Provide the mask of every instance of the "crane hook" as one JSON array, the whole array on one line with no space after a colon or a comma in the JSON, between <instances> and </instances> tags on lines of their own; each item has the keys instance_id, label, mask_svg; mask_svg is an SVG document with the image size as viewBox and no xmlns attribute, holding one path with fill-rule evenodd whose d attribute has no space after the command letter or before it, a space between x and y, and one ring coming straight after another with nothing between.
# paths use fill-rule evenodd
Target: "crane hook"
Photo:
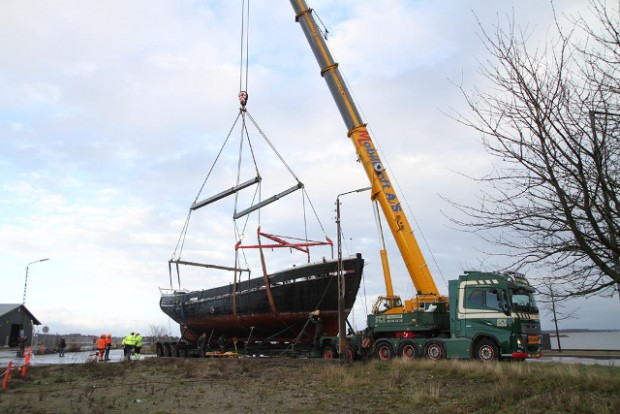
<instances>
[{"instance_id":1,"label":"crane hook","mask_svg":"<svg viewBox=\"0 0 620 414\"><path fill-rule=\"evenodd\" d=\"M248 99L248 95L246 91L241 91L239 94L239 100L242 107L243 108L245 108Z\"/></svg>"}]
</instances>

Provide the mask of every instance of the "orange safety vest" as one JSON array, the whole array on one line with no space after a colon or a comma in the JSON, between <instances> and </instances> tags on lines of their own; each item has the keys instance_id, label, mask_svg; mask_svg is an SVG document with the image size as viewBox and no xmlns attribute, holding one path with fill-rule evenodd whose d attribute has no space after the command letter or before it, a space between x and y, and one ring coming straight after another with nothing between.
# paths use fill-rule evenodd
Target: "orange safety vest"
<instances>
[{"instance_id":1,"label":"orange safety vest","mask_svg":"<svg viewBox=\"0 0 620 414\"><path fill-rule=\"evenodd\" d=\"M97 343L97 349L104 349L106 345L106 338L99 338L98 342Z\"/></svg>"}]
</instances>

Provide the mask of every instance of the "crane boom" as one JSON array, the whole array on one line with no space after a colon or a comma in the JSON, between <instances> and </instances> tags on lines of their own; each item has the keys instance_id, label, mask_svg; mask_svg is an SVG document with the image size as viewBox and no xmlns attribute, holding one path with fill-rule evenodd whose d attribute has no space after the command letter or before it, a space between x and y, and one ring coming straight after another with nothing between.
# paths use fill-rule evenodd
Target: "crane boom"
<instances>
[{"instance_id":1,"label":"crane boom","mask_svg":"<svg viewBox=\"0 0 620 414\"><path fill-rule=\"evenodd\" d=\"M311 10L307 5L305 0L290 0L296 14L296 21L300 24L321 69L321 74L328 86L348 130L348 135L352 142L372 186L372 199L378 202L395 240L418 295L439 296L439 293L394 188L382 163L378 153L348 89L332 56L318 28ZM391 280L386 275L386 284L388 288L388 296L392 295L391 288Z\"/></svg>"}]
</instances>

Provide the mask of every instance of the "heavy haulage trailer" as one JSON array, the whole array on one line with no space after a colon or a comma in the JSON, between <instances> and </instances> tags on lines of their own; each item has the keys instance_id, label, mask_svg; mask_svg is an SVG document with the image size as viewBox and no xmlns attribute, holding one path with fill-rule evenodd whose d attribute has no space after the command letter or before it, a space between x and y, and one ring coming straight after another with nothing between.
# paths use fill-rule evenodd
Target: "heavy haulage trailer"
<instances>
[{"instance_id":1,"label":"heavy haulage trailer","mask_svg":"<svg viewBox=\"0 0 620 414\"><path fill-rule=\"evenodd\" d=\"M278 344L264 343L249 349L249 354L262 354L270 351L311 355L333 358L342 355L349 359L374 357L385 360L398 356L407 359L425 357L435 360L443 358L475 358L483 361L536 358L541 356L542 345L539 312L534 297L534 289L522 274L508 273L468 272L449 282L449 293L447 297L440 295L397 195L375 146L317 24L312 11L303 0L290 0L299 23L319 64L321 76L325 79L347 128L348 135L371 184L371 200L375 209L378 227L382 229L380 210L393 236L417 294L414 298L403 300L394 292L383 236L379 231L381 246L380 254L387 295L379 297L367 319L367 328L362 332L348 336L342 341L339 337L315 335L313 342ZM186 345L180 344L181 351L176 350L176 354L187 354ZM317 321L317 315L309 315L308 323ZM174 346L167 353L162 345L162 353L175 354ZM204 350L194 352L204 356Z\"/></svg>"},{"instance_id":2,"label":"heavy haulage trailer","mask_svg":"<svg viewBox=\"0 0 620 414\"><path fill-rule=\"evenodd\" d=\"M347 360L377 358L385 360L398 356L407 359L426 357L434 360L443 358L478 359L484 361L541 357L540 323L533 296L534 290L523 276L517 273L508 274L473 272L467 272L449 283L449 301L430 302L411 311L405 311L397 296L390 300L386 297L380 298L367 318L367 328L362 332L347 336L346 349L343 353ZM264 341L252 342L251 338L237 338L232 349L224 338L215 337L212 331L204 342L157 342L158 356L197 357L229 357L241 355L297 356L338 358L340 349L339 338L335 336L319 336L313 342L303 341L278 342ZM321 314L311 314L308 319L308 328L313 329Z\"/></svg>"}]
</instances>

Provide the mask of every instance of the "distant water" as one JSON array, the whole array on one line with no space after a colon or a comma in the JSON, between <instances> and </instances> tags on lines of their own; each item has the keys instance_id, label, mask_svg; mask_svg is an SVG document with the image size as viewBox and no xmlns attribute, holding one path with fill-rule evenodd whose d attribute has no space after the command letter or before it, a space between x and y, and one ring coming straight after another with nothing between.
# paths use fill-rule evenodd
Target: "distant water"
<instances>
[{"instance_id":1,"label":"distant water","mask_svg":"<svg viewBox=\"0 0 620 414\"><path fill-rule=\"evenodd\" d=\"M612 332L582 332L560 333L560 344L563 350L579 349L588 350L620 350L620 331L614 331ZM551 334L551 349L558 350L558 342L555 334Z\"/></svg>"}]
</instances>

